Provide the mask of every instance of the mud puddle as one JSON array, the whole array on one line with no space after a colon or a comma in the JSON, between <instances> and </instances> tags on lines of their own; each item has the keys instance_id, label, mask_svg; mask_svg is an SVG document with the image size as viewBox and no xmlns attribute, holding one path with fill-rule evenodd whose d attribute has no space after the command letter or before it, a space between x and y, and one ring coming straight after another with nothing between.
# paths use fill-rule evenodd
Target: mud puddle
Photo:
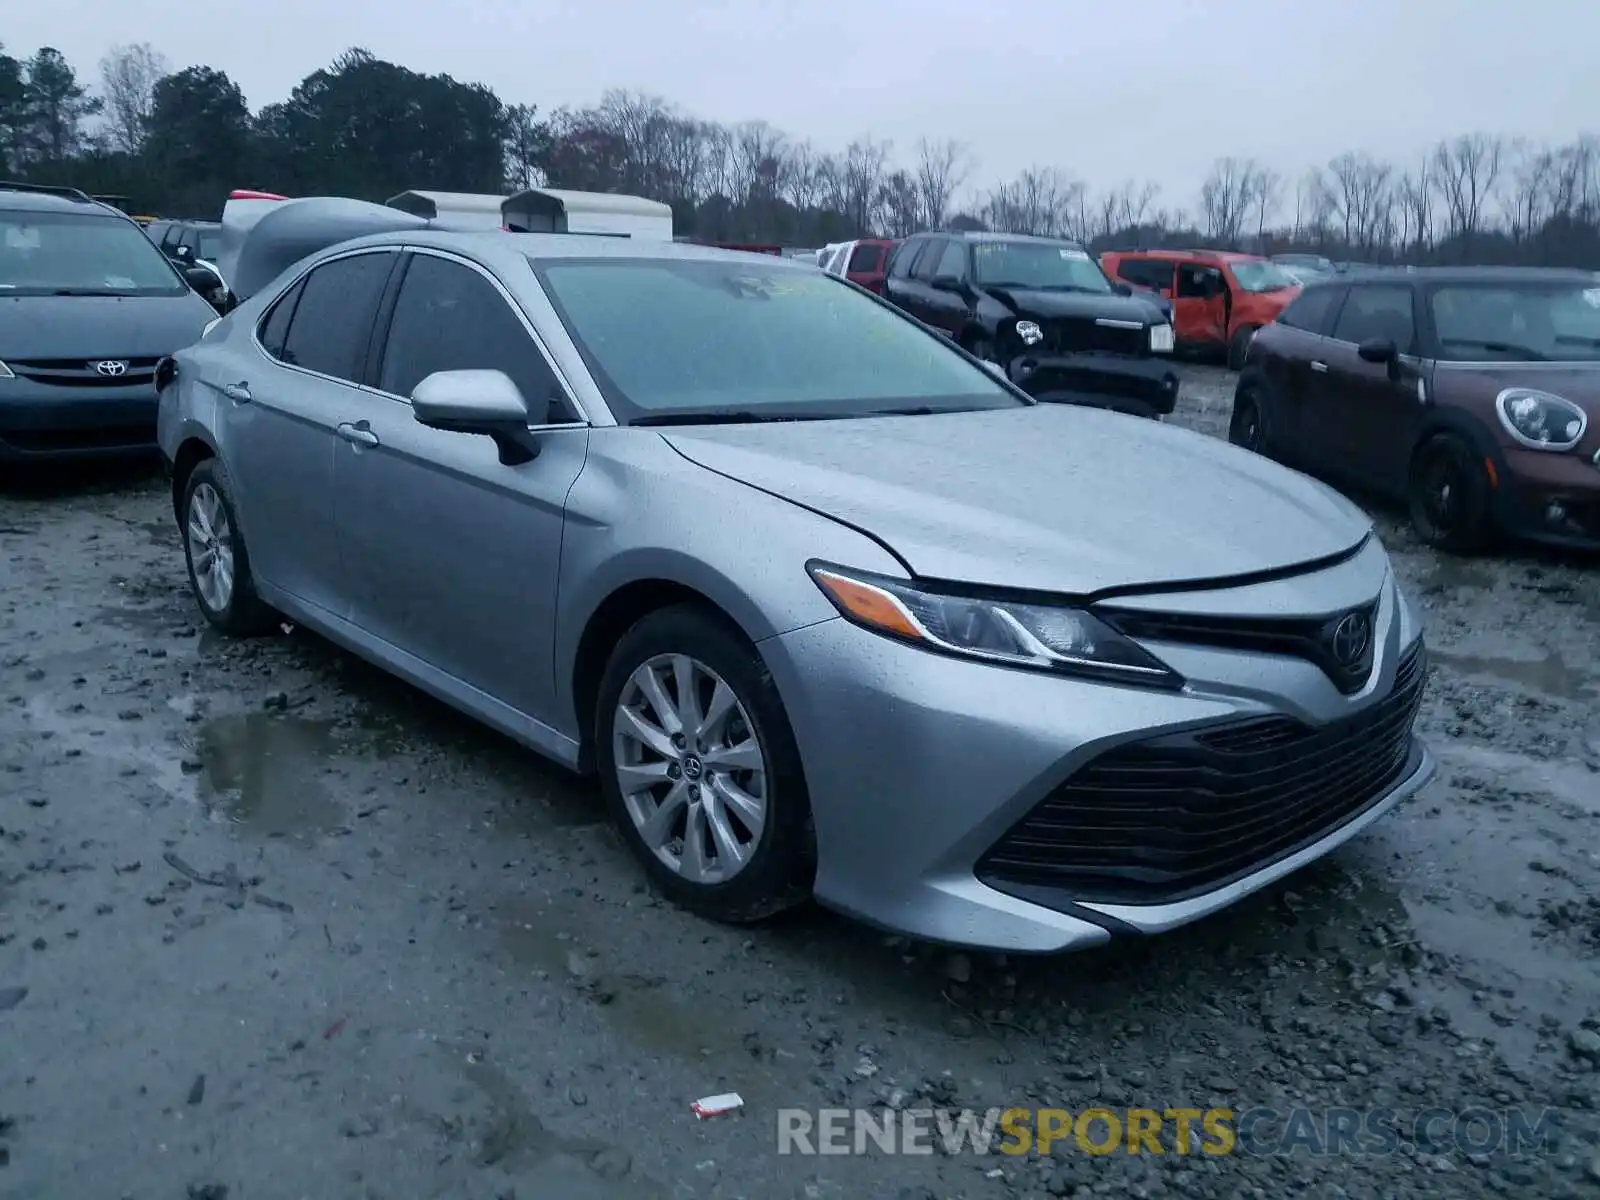
<instances>
[{"instance_id":1,"label":"mud puddle","mask_svg":"<svg viewBox=\"0 0 1600 1200\"><path fill-rule=\"evenodd\" d=\"M326 778L349 753L350 745L338 732L335 722L268 713L248 713L215 717L201 724L192 762L199 770L200 799L208 811L259 836L312 841L343 825L345 814Z\"/></svg>"}]
</instances>

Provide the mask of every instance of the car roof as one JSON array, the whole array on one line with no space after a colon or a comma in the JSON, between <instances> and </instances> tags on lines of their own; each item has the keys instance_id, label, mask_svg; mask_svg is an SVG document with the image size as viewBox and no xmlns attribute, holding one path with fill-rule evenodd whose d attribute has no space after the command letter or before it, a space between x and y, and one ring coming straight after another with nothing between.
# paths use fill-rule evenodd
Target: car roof
<instances>
[{"instance_id":1,"label":"car roof","mask_svg":"<svg viewBox=\"0 0 1600 1200\"><path fill-rule=\"evenodd\" d=\"M1584 286L1600 285L1600 273L1570 268L1553 268L1486 266L1419 267L1399 266L1389 267L1361 266L1331 279L1319 280L1309 286L1320 287L1367 282L1393 284L1399 278L1426 284L1562 283Z\"/></svg>"},{"instance_id":2,"label":"car roof","mask_svg":"<svg viewBox=\"0 0 1600 1200\"><path fill-rule=\"evenodd\" d=\"M920 237L948 237L975 242L1014 242L1058 246L1065 245L1081 248L1080 243L1067 238L1058 238L1016 233L974 230L960 230L958 231L938 231L914 235Z\"/></svg>"},{"instance_id":3,"label":"car roof","mask_svg":"<svg viewBox=\"0 0 1600 1200\"><path fill-rule=\"evenodd\" d=\"M395 231L365 236L328 247L329 251L393 245L407 245L452 251L487 260L519 256L537 261L602 258L669 261L739 261L805 273L815 268L778 256L683 243L601 235L564 233L515 233L498 230L454 230L435 228Z\"/></svg>"},{"instance_id":4,"label":"car roof","mask_svg":"<svg viewBox=\"0 0 1600 1200\"><path fill-rule=\"evenodd\" d=\"M101 216L130 220L125 214L74 189L56 188L0 182L0 210L13 212L72 213L88 216Z\"/></svg>"}]
</instances>

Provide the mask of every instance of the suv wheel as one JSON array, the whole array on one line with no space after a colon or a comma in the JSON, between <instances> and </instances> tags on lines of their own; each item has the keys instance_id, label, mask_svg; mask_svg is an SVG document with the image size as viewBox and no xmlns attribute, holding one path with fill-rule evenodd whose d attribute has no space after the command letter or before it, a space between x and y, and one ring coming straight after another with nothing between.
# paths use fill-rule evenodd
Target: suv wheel
<instances>
[{"instance_id":1,"label":"suv wheel","mask_svg":"<svg viewBox=\"0 0 1600 1200\"><path fill-rule=\"evenodd\" d=\"M1242 388L1237 391L1233 404L1228 437L1231 443L1258 454L1267 455L1267 442L1263 412L1258 395L1253 388Z\"/></svg>"},{"instance_id":2,"label":"suv wheel","mask_svg":"<svg viewBox=\"0 0 1600 1200\"><path fill-rule=\"evenodd\" d=\"M814 833L799 752L780 697L756 650L738 633L694 605L682 605L649 614L620 640L603 675L595 715L595 747L602 791L621 834L661 892L686 909L720 921L741 924L758 921L807 900L814 876Z\"/></svg>"},{"instance_id":3,"label":"suv wheel","mask_svg":"<svg viewBox=\"0 0 1600 1200\"><path fill-rule=\"evenodd\" d=\"M1227 352L1227 366L1229 370L1238 371L1243 369L1251 341L1258 331L1258 327L1246 325L1239 328L1231 338Z\"/></svg>"},{"instance_id":4,"label":"suv wheel","mask_svg":"<svg viewBox=\"0 0 1600 1200\"><path fill-rule=\"evenodd\" d=\"M219 459L209 458L196 465L185 483L181 512L183 543L191 587L202 613L213 626L230 636L248 636L270 631L276 623L276 614L257 597L247 551L233 505L231 479Z\"/></svg>"},{"instance_id":5,"label":"suv wheel","mask_svg":"<svg viewBox=\"0 0 1600 1200\"><path fill-rule=\"evenodd\" d=\"M1455 434L1441 434L1424 443L1413 456L1408 491L1411 524L1420 539L1431 547L1466 555L1484 549L1493 533L1490 517L1488 478L1481 462L1468 444Z\"/></svg>"}]
</instances>

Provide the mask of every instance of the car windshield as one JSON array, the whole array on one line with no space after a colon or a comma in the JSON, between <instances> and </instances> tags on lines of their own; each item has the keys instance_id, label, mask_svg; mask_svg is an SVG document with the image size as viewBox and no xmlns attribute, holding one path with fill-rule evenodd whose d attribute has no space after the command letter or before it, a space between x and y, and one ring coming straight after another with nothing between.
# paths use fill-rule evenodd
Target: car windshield
<instances>
[{"instance_id":1,"label":"car windshield","mask_svg":"<svg viewBox=\"0 0 1600 1200\"><path fill-rule=\"evenodd\" d=\"M1028 403L921 326L838 279L774 261L770 265L733 260L531 259L547 294L620 423L723 413L731 420L864 416L891 410L945 411L1017 407Z\"/></svg>"},{"instance_id":2,"label":"car windshield","mask_svg":"<svg viewBox=\"0 0 1600 1200\"><path fill-rule=\"evenodd\" d=\"M1298 286L1299 282L1296 276L1278 264L1266 261L1236 260L1229 264L1234 278L1243 290L1254 293L1263 293Z\"/></svg>"},{"instance_id":3,"label":"car windshield","mask_svg":"<svg viewBox=\"0 0 1600 1200\"><path fill-rule=\"evenodd\" d=\"M135 223L120 218L62 213L0 211L0 295L90 294L95 295L177 295L189 290L166 258Z\"/></svg>"},{"instance_id":4,"label":"car windshield","mask_svg":"<svg viewBox=\"0 0 1600 1200\"><path fill-rule=\"evenodd\" d=\"M1076 246L1065 243L994 240L980 240L973 243L976 282L991 287L1008 287L1032 290L1107 293L1113 291L1112 285L1098 265L1087 252Z\"/></svg>"},{"instance_id":5,"label":"car windshield","mask_svg":"<svg viewBox=\"0 0 1600 1200\"><path fill-rule=\"evenodd\" d=\"M1468 284L1440 286L1431 293L1430 308L1442 359L1456 361L1600 361L1600 277L1592 283L1563 282Z\"/></svg>"}]
</instances>

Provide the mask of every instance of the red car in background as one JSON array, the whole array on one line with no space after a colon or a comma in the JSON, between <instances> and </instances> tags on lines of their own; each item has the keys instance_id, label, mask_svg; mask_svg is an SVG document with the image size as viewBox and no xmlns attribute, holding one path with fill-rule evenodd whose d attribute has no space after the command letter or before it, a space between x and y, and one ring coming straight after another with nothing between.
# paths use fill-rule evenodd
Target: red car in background
<instances>
[{"instance_id":1,"label":"red car in background","mask_svg":"<svg viewBox=\"0 0 1600 1200\"><path fill-rule=\"evenodd\" d=\"M842 244L823 267L825 271L840 276L879 295L885 295L885 281L889 254L900 242L892 239L862 239Z\"/></svg>"}]
</instances>

